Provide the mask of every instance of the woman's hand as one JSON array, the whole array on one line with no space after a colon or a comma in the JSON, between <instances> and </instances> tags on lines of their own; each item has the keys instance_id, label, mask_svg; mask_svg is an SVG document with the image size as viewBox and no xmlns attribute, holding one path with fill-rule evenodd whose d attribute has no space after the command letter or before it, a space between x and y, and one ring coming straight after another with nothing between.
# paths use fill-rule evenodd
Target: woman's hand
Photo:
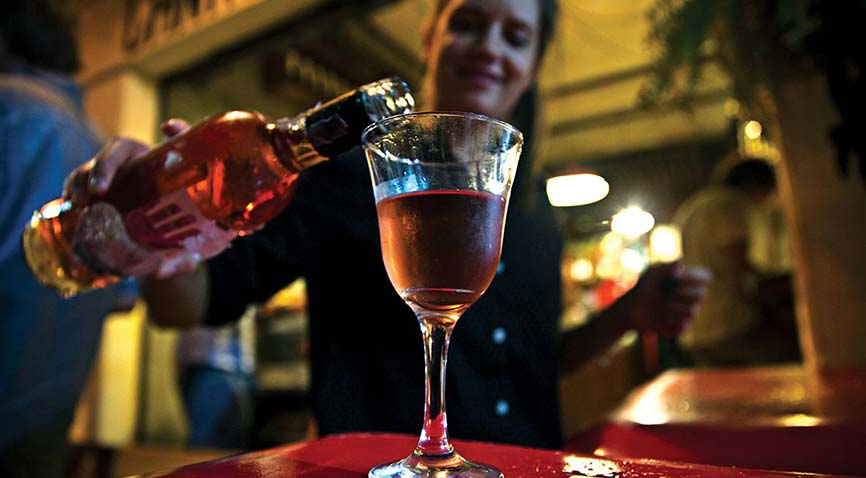
<instances>
[{"instance_id":1,"label":"woman's hand","mask_svg":"<svg viewBox=\"0 0 866 478\"><path fill-rule=\"evenodd\" d=\"M634 287L597 316L583 325L564 333L560 345L559 370L562 374L576 371L594 356L606 350L628 330L654 331L662 335L672 336L680 333L694 316L704 296L711 277L710 273L704 269L683 267L680 263L652 265L642 276Z\"/></svg>"},{"instance_id":2,"label":"woman's hand","mask_svg":"<svg viewBox=\"0 0 866 478\"><path fill-rule=\"evenodd\" d=\"M147 145L130 138L118 136L109 141L93 158L74 170L67 176L64 186L64 196L68 198L75 204L86 204L94 198L104 195L108 190L115 174L119 167L150 149ZM162 124L160 130L169 138L175 136L189 127L186 121L179 119L170 119Z\"/></svg>"},{"instance_id":3,"label":"woman's hand","mask_svg":"<svg viewBox=\"0 0 866 478\"><path fill-rule=\"evenodd\" d=\"M105 194L108 190L115 174L119 167L148 150L148 146L135 140L124 137L115 137L104 146L94 157L74 170L68 175L64 184L64 196L77 205L84 205Z\"/></svg>"},{"instance_id":4,"label":"woman's hand","mask_svg":"<svg viewBox=\"0 0 866 478\"><path fill-rule=\"evenodd\" d=\"M696 315L712 277L708 270L700 268L688 268L677 262L673 263L654 265L645 272L635 286L623 299L630 302L629 307L634 328L641 330L650 330L666 336L677 336Z\"/></svg>"},{"instance_id":5,"label":"woman's hand","mask_svg":"<svg viewBox=\"0 0 866 478\"><path fill-rule=\"evenodd\" d=\"M123 227L116 231L104 231L112 224L122 224L122 220L114 208L85 207L82 213L75 239L79 250L87 255L92 263L108 271L119 271L136 276L146 271L152 271L157 278L164 278L194 270L201 259L198 254L180 253L163 260L129 240ZM90 206L108 191L115 175L120 167L149 150L147 145L127 137L116 137L90 160L70 173L64 185L64 194L73 204ZM161 124L161 130L168 138L178 134L189 127L185 121L174 119ZM124 265L124 259L134 259L139 269ZM115 238L107 248L102 242L106 236ZM112 212L116 218L106 217Z\"/></svg>"}]
</instances>

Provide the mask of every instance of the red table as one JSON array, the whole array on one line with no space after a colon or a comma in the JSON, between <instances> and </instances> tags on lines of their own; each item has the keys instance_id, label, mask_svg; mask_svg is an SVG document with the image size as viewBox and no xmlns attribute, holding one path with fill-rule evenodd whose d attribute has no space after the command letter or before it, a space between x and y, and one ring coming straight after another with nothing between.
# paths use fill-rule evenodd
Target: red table
<instances>
[{"instance_id":1,"label":"red table","mask_svg":"<svg viewBox=\"0 0 866 478\"><path fill-rule=\"evenodd\" d=\"M171 472L142 475L151 478L161 477L194 478L363 478L371 466L403 457L413 449L417 438L404 435L355 433L335 436L184 467ZM536 477L580 478L584 477L623 478L649 477L656 478L744 477L761 478L777 477L832 476L754 470L738 468L688 464L642 459L610 459L564 452L485 443L456 441L455 445L460 453L469 459L494 464L509 478Z\"/></svg>"},{"instance_id":2,"label":"red table","mask_svg":"<svg viewBox=\"0 0 866 478\"><path fill-rule=\"evenodd\" d=\"M568 450L605 456L636 456L666 460L757 468L866 476L866 407L863 400L866 395L866 376L853 372L836 379L843 387L830 390L824 385L814 386L801 366L771 366L736 369L703 369L667 371L631 394L609 422L572 438L564 447Z\"/></svg>"}]
</instances>

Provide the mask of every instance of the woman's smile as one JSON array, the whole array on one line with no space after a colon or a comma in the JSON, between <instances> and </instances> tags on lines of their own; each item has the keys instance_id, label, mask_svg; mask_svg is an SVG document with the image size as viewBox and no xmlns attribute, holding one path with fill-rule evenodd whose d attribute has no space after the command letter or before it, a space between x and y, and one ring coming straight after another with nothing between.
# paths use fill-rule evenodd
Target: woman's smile
<instances>
[{"instance_id":1,"label":"woman's smile","mask_svg":"<svg viewBox=\"0 0 866 478\"><path fill-rule=\"evenodd\" d=\"M472 65L457 67L456 71L457 75L470 89L483 90L488 90L500 86L504 79L504 75L491 68L485 68Z\"/></svg>"}]
</instances>

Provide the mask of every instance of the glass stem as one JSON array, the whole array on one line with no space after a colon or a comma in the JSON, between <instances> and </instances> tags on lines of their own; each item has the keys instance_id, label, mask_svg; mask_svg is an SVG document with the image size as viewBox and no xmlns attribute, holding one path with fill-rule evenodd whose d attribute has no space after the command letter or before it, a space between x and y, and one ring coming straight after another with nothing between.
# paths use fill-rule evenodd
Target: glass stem
<instances>
[{"instance_id":1,"label":"glass stem","mask_svg":"<svg viewBox=\"0 0 866 478\"><path fill-rule=\"evenodd\" d=\"M425 366L425 404L423 428L415 453L427 456L441 456L453 453L454 449L448 438L445 399L445 384L447 356L451 333L457 318L451 317L425 317L419 319L424 342Z\"/></svg>"}]
</instances>

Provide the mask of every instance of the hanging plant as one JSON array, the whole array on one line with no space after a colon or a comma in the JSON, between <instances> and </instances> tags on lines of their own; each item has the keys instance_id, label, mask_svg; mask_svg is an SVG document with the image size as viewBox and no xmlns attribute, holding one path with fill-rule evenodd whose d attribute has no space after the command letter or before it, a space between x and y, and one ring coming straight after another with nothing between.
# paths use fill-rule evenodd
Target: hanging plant
<instances>
[{"instance_id":1,"label":"hanging plant","mask_svg":"<svg viewBox=\"0 0 866 478\"><path fill-rule=\"evenodd\" d=\"M647 106L669 101L688 103L696 92L704 62L709 59L717 61L731 77L734 97L759 111L764 103L760 97L784 79L819 72L825 75L829 94L841 120L828 133L837 147L837 166L843 176L848 176L853 162L858 162L862 178L866 183L866 47L866 25L866 0L657 0L649 12L650 31L647 39L657 53L650 79L641 92L641 103Z\"/></svg>"}]
</instances>

